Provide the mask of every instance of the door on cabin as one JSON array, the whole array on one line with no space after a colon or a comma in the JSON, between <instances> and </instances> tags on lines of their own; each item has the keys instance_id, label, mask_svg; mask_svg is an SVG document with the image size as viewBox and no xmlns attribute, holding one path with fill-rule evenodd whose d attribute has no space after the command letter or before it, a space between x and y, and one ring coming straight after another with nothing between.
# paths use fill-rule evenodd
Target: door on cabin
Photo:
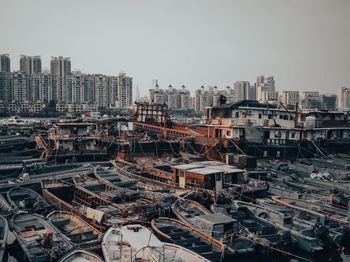
<instances>
[{"instance_id":1,"label":"door on cabin","mask_svg":"<svg viewBox=\"0 0 350 262\"><path fill-rule=\"evenodd\" d=\"M215 186L216 191L219 191L223 189L223 186L222 173L216 173L215 176L216 188Z\"/></svg>"}]
</instances>

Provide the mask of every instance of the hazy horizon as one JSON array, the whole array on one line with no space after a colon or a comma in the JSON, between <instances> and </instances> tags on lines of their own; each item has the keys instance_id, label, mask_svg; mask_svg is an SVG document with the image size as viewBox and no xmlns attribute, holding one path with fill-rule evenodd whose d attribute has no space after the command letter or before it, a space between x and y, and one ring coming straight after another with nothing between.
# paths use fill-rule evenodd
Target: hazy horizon
<instances>
[{"instance_id":1,"label":"hazy horizon","mask_svg":"<svg viewBox=\"0 0 350 262\"><path fill-rule=\"evenodd\" d=\"M338 93L340 86L350 87L350 26L350 0L296 0L290 1L268 0L194 1L71 1L13 1L0 0L2 13L0 52L11 54L11 70L19 70L19 55L41 55L43 67L49 68L50 56L62 56L71 57L72 69L78 69L85 73L97 73L114 75L123 70L134 79L134 87L139 86L141 95L146 95L153 79L158 79L161 88L165 88L170 84L175 87L185 84L192 92L202 85L232 86L235 81L246 80L254 83L257 75L271 75L275 77L277 90L320 91L324 93Z\"/></svg>"}]
</instances>

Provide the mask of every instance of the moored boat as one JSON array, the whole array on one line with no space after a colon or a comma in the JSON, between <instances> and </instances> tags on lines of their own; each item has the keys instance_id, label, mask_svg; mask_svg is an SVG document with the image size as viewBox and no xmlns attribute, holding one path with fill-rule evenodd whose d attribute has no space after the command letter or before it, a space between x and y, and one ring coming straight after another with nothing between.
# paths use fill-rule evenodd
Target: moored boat
<instances>
[{"instance_id":1,"label":"moored boat","mask_svg":"<svg viewBox=\"0 0 350 262\"><path fill-rule=\"evenodd\" d=\"M330 205L317 202L284 197L284 198L277 196L272 196L272 201L278 204L286 207L304 212L315 216L322 217L326 217L330 220L338 223L344 225L350 225L348 218L348 211L341 208L338 208Z\"/></svg>"},{"instance_id":2,"label":"moored boat","mask_svg":"<svg viewBox=\"0 0 350 262\"><path fill-rule=\"evenodd\" d=\"M65 237L47 220L43 217L36 214L18 213L13 216L10 223L17 240L25 255L24 259L20 261L28 261L32 262L57 260L71 250L73 247Z\"/></svg>"},{"instance_id":3,"label":"moored boat","mask_svg":"<svg viewBox=\"0 0 350 262\"><path fill-rule=\"evenodd\" d=\"M272 252L277 251L281 254L285 251L289 251L293 249L294 244L290 235L288 232L280 230L274 225L268 222L261 218L254 215L248 208L244 207L235 207L231 205L214 205L210 208L215 212L219 212L230 216L235 219L239 221L241 229L240 234L245 236L253 241L257 244L257 248L259 252L266 254L270 254Z\"/></svg>"},{"instance_id":4,"label":"moored boat","mask_svg":"<svg viewBox=\"0 0 350 262\"><path fill-rule=\"evenodd\" d=\"M74 214L70 212L62 211L54 211L47 216L48 220L62 232L70 241L74 247L85 248L94 248L100 244L101 240L102 233L94 227L92 226L81 218Z\"/></svg>"},{"instance_id":5,"label":"moored boat","mask_svg":"<svg viewBox=\"0 0 350 262\"><path fill-rule=\"evenodd\" d=\"M43 197L33 190L31 189L19 187L14 187L7 192L7 198L12 207L17 210L22 211L33 212L35 213L46 214L53 210L52 209L52 208L49 204Z\"/></svg>"},{"instance_id":6,"label":"moored boat","mask_svg":"<svg viewBox=\"0 0 350 262\"><path fill-rule=\"evenodd\" d=\"M296 240L296 246L300 249L305 251L309 253L319 253L324 250L323 244L320 239L318 239L311 225L307 225L299 221L294 220L291 215L267 208L267 207L256 205L251 203L247 203L242 201L235 200L233 203L237 208L244 207L250 210L254 215L263 219L272 225L274 225L280 230L290 232L291 236Z\"/></svg>"},{"instance_id":7,"label":"moored boat","mask_svg":"<svg viewBox=\"0 0 350 262\"><path fill-rule=\"evenodd\" d=\"M0 215L5 217L9 215L13 212L13 210L11 206L3 196L3 195L0 194Z\"/></svg>"},{"instance_id":8,"label":"moored boat","mask_svg":"<svg viewBox=\"0 0 350 262\"><path fill-rule=\"evenodd\" d=\"M179 199L179 200L175 202L172 206L172 210L178 219L186 223L194 224L195 217L202 215L212 214L211 213L211 212L203 206L197 202L192 200L184 199Z\"/></svg>"},{"instance_id":9,"label":"moored boat","mask_svg":"<svg viewBox=\"0 0 350 262\"><path fill-rule=\"evenodd\" d=\"M3 259L5 251L9 229L7 221L3 216L0 216L0 261L3 261Z\"/></svg>"},{"instance_id":10,"label":"moored boat","mask_svg":"<svg viewBox=\"0 0 350 262\"><path fill-rule=\"evenodd\" d=\"M149 229L136 223L135 225L129 225L118 228L111 228L107 230L103 238L102 245L102 251L106 262L118 261L119 262L133 262L137 261L152 262L162 262L171 261L178 262L182 261L201 262L208 262L210 261L198 254L183 247L174 244L164 243L157 238Z\"/></svg>"},{"instance_id":11,"label":"moored boat","mask_svg":"<svg viewBox=\"0 0 350 262\"><path fill-rule=\"evenodd\" d=\"M85 250L74 250L60 259L59 262L103 262L103 260L97 255L93 253L89 252Z\"/></svg>"},{"instance_id":12,"label":"moored boat","mask_svg":"<svg viewBox=\"0 0 350 262\"><path fill-rule=\"evenodd\" d=\"M255 251L254 243L250 240L244 237L239 236L239 222L236 220L230 217L220 213L213 213L195 201L185 199L181 199L172 204L172 210L179 220L192 225L201 231L205 232L214 238L223 242L229 255L234 255L249 254Z\"/></svg>"},{"instance_id":13,"label":"moored boat","mask_svg":"<svg viewBox=\"0 0 350 262\"><path fill-rule=\"evenodd\" d=\"M203 256L211 261L221 261L225 248L222 242L216 239L204 232L199 230L191 225L172 218L160 217L152 220L151 225L154 232L162 239L168 242L182 246L199 254Z\"/></svg>"}]
</instances>

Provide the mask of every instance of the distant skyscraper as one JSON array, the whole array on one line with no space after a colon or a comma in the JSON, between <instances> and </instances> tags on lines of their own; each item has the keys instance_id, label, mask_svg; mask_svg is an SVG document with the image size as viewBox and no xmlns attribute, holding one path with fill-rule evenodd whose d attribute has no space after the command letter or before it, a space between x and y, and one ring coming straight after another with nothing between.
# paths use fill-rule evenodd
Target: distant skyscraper
<instances>
[{"instance_id":1,"label":"distant skyscraper","mask_svg":"<svg viewBox=\"0 0 350 262\"><path fill-rule=\"evenodd\" d=\"M75 103L80 104L84 102L84 75L79 71L73 71L72 74L66 76L66 84L65 92L64 101L68 103Z\"/></svg>"},{"instance_id":2,"label":"distant skyscraper","mask_svg":"<svg viewBox=\"0 0 350 262\"><path fill-rule=\"evenodd\" d=\"M259 76L257 77L256 86L256 100L257 100L264 103L277 103L278 99L278 92L275 91L275 81L273 77L271 76L267 77L263 76Z\"/></svg>"},{"instance_id":3,"label":"distant skyscraper","mask_svg":"<svg viewBox=\"0 0 350 262\"><path fill-rule=\"evenodd\" d=\"M46 103L50 102L52 99L52 76L48 70L44 70L42 73L38 74L39 80L39 100Z\"/></svg>"},{"instance_id":4,"label":"distant skyscraper","mask_svg":"<svg viewBox=\"0 0 350 262\"><path fill-rule=\"evenodd\" d=\"M95 75L94 81L95 87L95 102L98 106L102 107L106 107L108 106L107 87L107 80L105 76L103 75Z\"/></svg>"},{"instance_id":5,"label":"distant skyscraper","mask_svg":"<svg viewBox=\"0 0 350 262\"><path fill-rule=\"evenodd\" d=\"M84 76L84 102L94 102L95 100L95 86L94 75L89 74Z\"/></svg>"},{"instance_id":6,"label":"distant skyscraper","mask_svg":"<svg viewBox=\"0 0 350 262\"><path fill-rule=\"evenodd\" d=\"M16 101L20 102L24 102L29 100L29 94L27 78L27 74L26 74L22 72L15 72L12 74L13 86L13 99Z\"/></svg>"},{"instance_id":7,"label":"distant skyscraper","mask_svg":"<svg viewBox=\"0 0 350 262\"><path fill-rule=\"evenodd\" d=\"M321 95L321 108L322 110L335 111L337 110L337 95L331 94L323 94L325 95Z\"/></svg>"},{"instance_id":8,"label":"distant skyscraper","mask_svg":"<svg viewBox=\"0 0 350 262\"><path fill-rule=\"evenodd\" d=\"M318 91L305 91L304 93L303 91L304 97L302 101L302 107L305 109L321 109L321 97Z\"/></svg>"},{"instance_id":9,"label":"distant skyscraper","mask_svg":"<svg viewBox=\"0 0 350 262\"><path fill-rule=\"evenodd\" d=\"M52 96L54 101L64 101L65 95L66 89L65 91L66 85L65 87L66 82L65 80L66 76L71 74L71 63L70 58L65 58L61 56L57 57L51 57L50 68L51 73L53 77L53 94Z\"/></svg>"},{"instance_id":10,"label":"distant skyscraper","mask_svg":"<svg viewBox=\"0 0 350 262\"><path fill-rule=\"evenodd\" d=\"M115 107L119 107L118 94L118 80L116 76L106 76L107 78L107 101L108 105L107 106Z\"/></svg>"},{"instance_id":11,"label":"distant skyscraper","mask_svg":"<svg viewBox=\"0 0 350 262\"><path fill-rule=\"evenodd\" d=\"M342 87L340 88L339 103L339 109L342 111L350 111L350 88Z\"/></svg>"},{"instance_id":12,"label":"distant skyscraper","mask_svg":"<svg viewBox=\"0 0 350 262\"><path fill-rule=\"evenodd\" d=\"M159 88L158 83L158 82L153 81L152 83L152 87L149 91L149 101L150 103L161 104L167 104L169 109L190 109L191 105L190 91L186 89L185 85L182 85L182 87L178 89L173 87L172 85L169 85L167 89L163 89Z\"/></svg>"},{"instance_id":13,"label":"distant skyscraper","mask_svg":"<svg viewBox=\"0 0 350 262\"><path fill-rule=\"evenodd\" d=\"M300 103L300 96L299 91L283 91L282 100L282 102L286 107L291 106L289 107L294 107L298 104Z\"/></svg>"},{"instance_id":14,"label":"distant skyscraper","mask_svg":"<svg viewBox=\"0 0 350 262\"><path fill-rule=\"evenodd\" d=\"M133 102L132 77L128 77L124 72L121 72L117 77L118 97L119 107L122 108L127 108L131 106L132 106Z\"/></svg>"},{"instance_id":15,"label":"distant skyscraper","mask_svg":"<svg viewBox=\"0 0 350 262\"><path fill-rule=\"evenodd\" d=\"M0 100L4 102L9 102L13 99L12 94L13 94L12 89L13 91L12 74L9 72L0 72Z\"/></svg>"},{"instance_id":16,"label":"distant skyscraper","mask_svg":"<svg viewBox=\"0 0 350 262\"><path fill-rule=\"evenodd\" d=\"M41 72L41 57L39 56L31 56L21 55L20 60L20 71L29 74L36 74Z\"/></svg>"},{"instance_id":17,"label":"distant skyscraper","mask_svg":"<svg viewBox=\"0 0 350 262\"><path fill-rule=\"evenodd\" d=\"M0 72L11 72L10 62L10 58L8 54L0 54Z\"/></svg>"},{"instance_id":18,"label":"distant skyscraper","mask_svg":"<svg viewBox=\"0 0 350 262\"><path fill-rule=\"evenodd\" d=\"M249 97L249 93L250 85L248 81L238 81L234 83L235 101L245 100L250 99Z\"/></svg>"}]
</instances>

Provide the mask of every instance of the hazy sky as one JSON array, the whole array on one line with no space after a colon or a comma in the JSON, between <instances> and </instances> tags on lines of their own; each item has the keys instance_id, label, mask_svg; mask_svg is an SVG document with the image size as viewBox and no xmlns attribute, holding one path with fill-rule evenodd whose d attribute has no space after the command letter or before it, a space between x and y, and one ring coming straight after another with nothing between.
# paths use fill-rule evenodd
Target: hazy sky
<instances>
[{"instance_id":1,"label":"hazy sky","mask_svg":"<svg viewBox=\"0 0 350 262\"><path fill-rule=\"evenodd\" d=\"M161 0L120 1L88 0L21 0L0 0L0 53L10 53L12 70L19 69L19 54L42 55L43 66L48 68L50 56L71 56L72 69L78 69L86 73L100 73L113 75L122 70L134 78L134 84L139 86L141 94L146 94L151 84L152 79L158 79L161 87L186 85L192 91L203 85L217 85L221 87L232 84L238 80L247 80L254 82L258 74L274 75L278 90L319 90L323 92L337 92L340 86L350 86L350 0L251 0L205 1L177 0L173 1Z\"/></svg>"}]
</instances>

